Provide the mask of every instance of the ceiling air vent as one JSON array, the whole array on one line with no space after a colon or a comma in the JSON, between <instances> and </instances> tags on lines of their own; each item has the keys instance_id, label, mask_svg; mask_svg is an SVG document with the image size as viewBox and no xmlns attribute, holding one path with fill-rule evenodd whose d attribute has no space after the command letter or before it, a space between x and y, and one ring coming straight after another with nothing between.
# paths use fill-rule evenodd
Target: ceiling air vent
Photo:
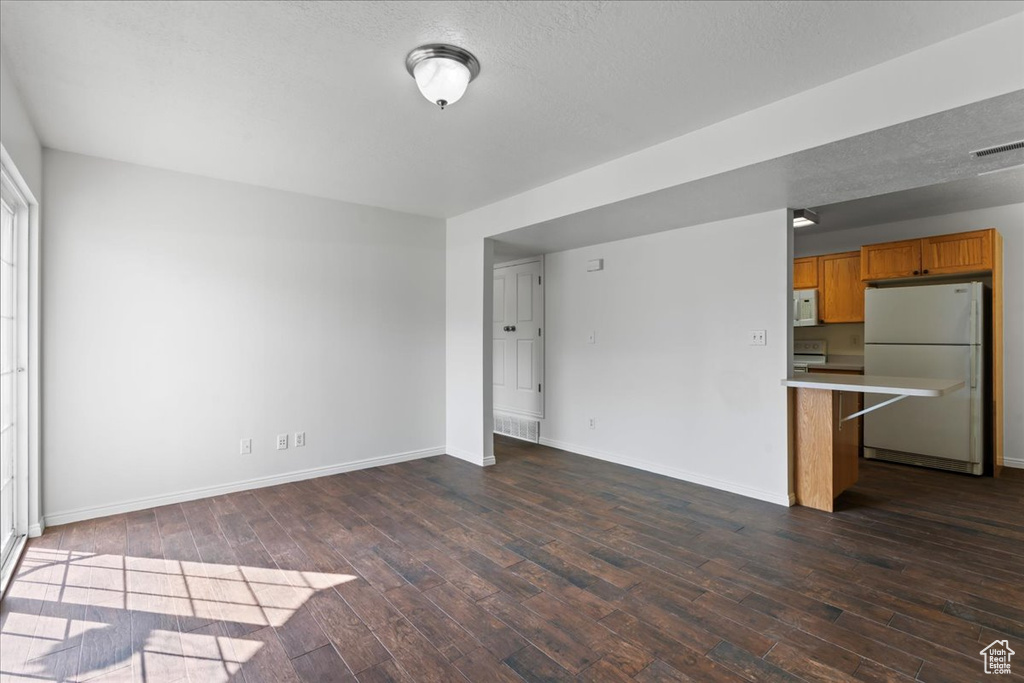
<instances>
[{"instance_id":1,"label":"ceiling air vent","mask_svg":"<svg viewBox=\"0 0 1024 683\"><path fill-rule=\"evenodd\" d=\"M971 157L976 158L984 157L1009 151L1015 150L1024 149L1024 140L1013 142L977 150L970 153Z\"/></svg>"}]
</instances>

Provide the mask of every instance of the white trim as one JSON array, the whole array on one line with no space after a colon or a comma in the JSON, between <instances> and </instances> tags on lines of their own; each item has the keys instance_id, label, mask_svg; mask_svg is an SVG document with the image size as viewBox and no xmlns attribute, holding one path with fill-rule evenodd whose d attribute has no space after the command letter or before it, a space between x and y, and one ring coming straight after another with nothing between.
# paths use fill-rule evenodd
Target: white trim
<instances>
[{"instance_id":1,"label":"white trim","mask_svg":"<svg viewBox=\"0 0 1024 683\"><path fill-rule=\"evenodd\" d=\"M590 457L705 486L788 507L792 504L790 494L781 494L749 487L683 470L654 463L636 458L609 453L548 438L541 437L539 442L543 445Z\"/></svg>"},{"instance_id":2,"label":"white trim","mask_svg":"<svg viewBox=\"0 0 1024 683\"><path fill-rule=\"evenodd\" d=\"M8 564L3 567L4 571L0 575L0 598L2 598L14 574L14 569L19 563L21 554L25 547L27 540L26 536L22 535L16 542L12 550Z\"/></svg>"},{"instance_id":3,"label":"white trim","mask_svg":"<svg viewBox=\"0 0 1024 683\"><path fill-rule=\"evenodd\" d=\"M40 519L40 523L30 525L28 529L28 538L35 538L39 537L44 533L45 527Z\"/></svg>"},{"instance_id":4,"label":"white trim","mask_svg":"<svg viewBox=\"0 0 1024 683\"><path fill-rule=\"evenodd\" d=\"M446 454L443 447L432 448L387 455L334 465L251 479L218 486L200 488L168 494L136 499L108 505L91 507L46 514L45 519L46 526L52 526L194 500L229 493L265 487L402 462Z\"/></svg>"},{"instance_id":5,"label":"white trim","mask_svg":"<svg viewBox=\"0 0 1024 683\"><path fill-rule=\"evenodd\" d=\"M445 452L449 455L479 466L485 466L489 464L493 464L494 459L493 455L487 457L465 450L449 447ZM489 460L492 462L487 462Z\"/></svg>"},{"instance_id":6,"label":"white trim","mask_svg":"<svg viewBox=\"0 0 1024 683\"><path fill-rule=\"evenodd\" d=\"M25 373L18 373L17 413L23 415L22 429L17 430L18 456L17 471L21 472L15 511L16 532L22 535L18 552L24 547L25 536L32 528L41 527L40 438L40 304L39 289L40 275L39 204L37 199L4 145L0 142L0 169L4 181L23 203L27 213L24 224L19 227L19 238L15 241L18 252L18 301L16 307L19 325L17 342L17 366L25 369Z\"/></svg>"},{"instance_id":7,"label":"white trim","mask_svg":"<svg viewBox=\"0 0 1024 683\"><path fill-rule=\"evenodd\" d=\"M792 492L788 494L788 502L790 507L794 506L798 503L797 502L796 494Z\"/></svg>"},{"instance_id":8,"label":"white trim","mask_svg":"<svg viewBox=\"0 0 1024 683\"><path fill-rule=\"evenodd\" d=\"M496 269L512 266L527 264L528 263L539 262L543 265L545 256L540 255L508 261L498 262L494 263L493 268Z\"/></svg>"},{"instance_id":9,"label":"white trim","mask_svg":"<svg viewBox=\"0 0 1024 683\"><path fill-rule=\"evenodd\" d=\"M498 413L514 417L531 418L535 420L544 420L544 414L533 411L518 410L494 405L494 413Z\"/></svg>"},{"instance_id":10,"label":"white trim","mask_svg":"<svg viewBox=\"0 0 1024 683\"><path fill-rule=\"evenodd\" d=\"M1003 464L1004 467L1015 468L1019 468L1024 469L1024 458L1006 458L1004 455Z\"/></svg>"},{"instance_id":11,"label":"white trim","mask_svg":"<svg viewBox=\"0 0 1024 683\"><path fill-rule=\"evenodd\" d=\"M496 460L494 455L491 455L484 458L483 457L482 466L491 466L496 464Z\"/></svg>"}]
</instances>

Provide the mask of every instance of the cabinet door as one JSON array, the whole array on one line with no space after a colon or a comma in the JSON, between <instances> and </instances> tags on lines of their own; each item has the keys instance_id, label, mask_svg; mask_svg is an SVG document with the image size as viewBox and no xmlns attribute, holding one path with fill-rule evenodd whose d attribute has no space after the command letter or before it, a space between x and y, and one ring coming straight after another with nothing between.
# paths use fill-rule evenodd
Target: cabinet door
<instances>
[{"instance_id":1,"label":"cabinet door","mask_svg":"<svg viewBox=\"0 0 1024 683\"><path fill-rule=\"evenodd\" d=\"M943 274L985 271L991 270L993 263L993 248L992 229L926 238L922 240L922 260L923 274Z\"/></svg>"},{"instance_id":2,"label":"cabinet door","mask_svg":"<svg viewBox=\"0 0 1024 683\"><path fill-rule=\"evenodd\" d=\"M808 289L816 289L818 286L818 257L807 257L794 260L793 271L793 290Z\"/></svg>"},{"instance_id":3,"label":"cabinet door","mask_svg":"<svg viewBox=\"0 0 1024 683\"><path fill-rule=\"evenodd\" d=\"M824 323L841 323L864 322L864 285L861 279L861 253L857 251L819 256L819 316Z\"/></svg>"},{"instance_id":4,"label":"cabinet door","mask_svg":"<svg viewBox=\"0 0 1024 683\"><path fill-rule=\"evenodd\" d=\"M910 240L863 246L861 250L861 279L867 281L893 278L910 277L920 274L921 268L921 239Z\"/></svg>"}]
</instances>

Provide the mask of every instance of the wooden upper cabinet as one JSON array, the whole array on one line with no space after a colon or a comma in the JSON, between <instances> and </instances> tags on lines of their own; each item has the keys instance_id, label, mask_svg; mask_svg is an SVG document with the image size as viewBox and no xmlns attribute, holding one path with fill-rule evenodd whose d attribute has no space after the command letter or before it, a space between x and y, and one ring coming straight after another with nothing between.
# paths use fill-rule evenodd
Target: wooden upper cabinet
<instances>
[{"instance_id":1,"label":"wooden upper cabinet","mask_svg":"<svg viewBox=\"0 0 1024 683\"><path fill-rule=\"evenodd\" d=\"M823 323L841 323L864 322L865 300L864 285L861 279L861 251L849 252L819 256L819 317Z\"/></svg>"},{"instance_id":2,"label":"wooden upper cabinet","mask_svg":"<svg viewBox=\"0 0 1024 683\"><path fill-rule=\"evenodd\" d=\"M861 279L867 281L915 276L920 274L922 267L921 263L922 239L902 241L863 246L860 252Z\"/></svg>"},{"instance_id":3,"label":"wooden upper cabinet","mask_svg":"<svg viewBox=\"0 0 1024 683\"><path fill-rule=\"evenodd\" d=\"M931 275L987 271L993 268L993 229L931 237L922 239L922 274Z\"/></svg>"},{"instance_id":4,"label":"wooden upper cabinet","mask_svg":"<svg viewBox=\"0 0 1024 683\"><path fill-rule=\"evenodd\" d=\"M818 279L819 275L818 261L818 257L807 257L794 260L793 269L793 290L810 289L816 289L819 285Z\"/></svg>"}]
</instances>

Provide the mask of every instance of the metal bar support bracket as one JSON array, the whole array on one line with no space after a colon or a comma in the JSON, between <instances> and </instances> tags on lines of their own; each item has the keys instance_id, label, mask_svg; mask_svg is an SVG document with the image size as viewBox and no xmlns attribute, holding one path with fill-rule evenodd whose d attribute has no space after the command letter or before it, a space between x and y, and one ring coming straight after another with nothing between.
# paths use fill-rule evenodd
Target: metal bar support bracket
<instances>
[{"instance_id":1,"label":"metal bar support bracket","mask_svg":"<svg viewBox=\"0 0 1024 683\"><path fill-rule=\"evenodd\" d=\"M910 397L911 396L907 394L895 396L892 398L855 413L841 419L841 422L845 422L859 417L868 413Z\"/></svg>"}]
</instances>

